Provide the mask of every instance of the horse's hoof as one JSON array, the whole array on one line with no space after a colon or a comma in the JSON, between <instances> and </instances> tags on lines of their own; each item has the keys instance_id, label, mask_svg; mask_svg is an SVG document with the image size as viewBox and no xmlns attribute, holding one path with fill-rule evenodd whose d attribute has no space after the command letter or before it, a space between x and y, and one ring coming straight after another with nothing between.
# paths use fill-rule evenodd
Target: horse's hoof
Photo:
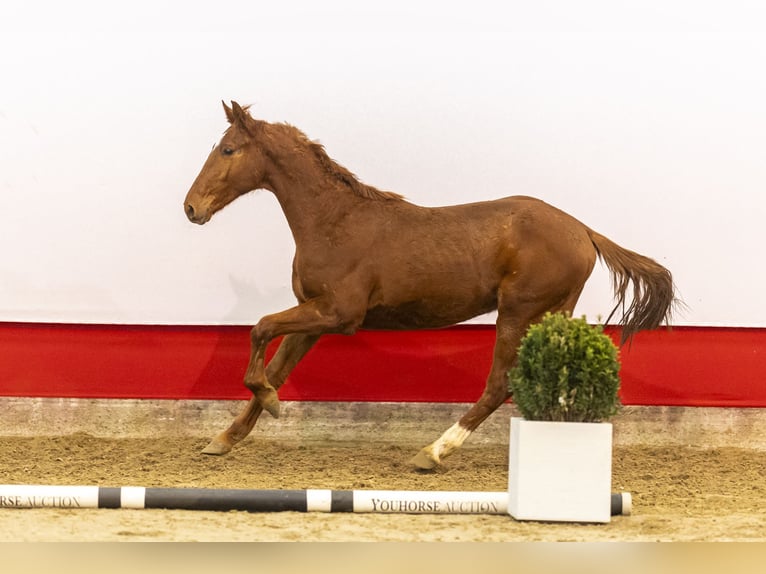
<instances>
[{"instance_id":1,"label":"horse's hoof","mask_svg":"<svg viewBox=\"0 0 766 574\"><path fill-rule=\"evenodd\" d=\"M274 389L268 389L267 391L259 393L258 397L261 407L275 418L279 418L280 414L280 402L277 394Z\"/></svg>"},{"instance_id":2,"label":"horse's hoof","mask_svg":"<svg viewBox=\"0 0 766 574\"><path fill-rule=\"evenodd\" d=\"M424 448L409 461L417 468L423 470L432 470L440 465L440 461L436 459L428 448Z\"/></svg>"},{"instance_id":3,"label":"horse's hoof","mask_svg":"<svg viewBox=\"0 0 766 574\"><path fill-rule=\"evenodd\" d=\"M217 439L213 439L201 452L203 454L219 456L224 455L228 453L232 450L232 446Z\"/></svg>"}]
</instances>

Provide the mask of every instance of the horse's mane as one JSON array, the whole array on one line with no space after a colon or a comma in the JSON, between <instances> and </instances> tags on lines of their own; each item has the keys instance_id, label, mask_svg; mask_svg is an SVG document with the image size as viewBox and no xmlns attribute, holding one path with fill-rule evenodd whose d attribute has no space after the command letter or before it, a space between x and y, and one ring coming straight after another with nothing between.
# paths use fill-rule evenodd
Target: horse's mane
<instances>
[{"instance_id":1,"label":"horse's mane","mask_svg":"<svg viewBox=\"0 0 766 574\"><path fill-rule=\"evenodd\" d=\"M287 123L282 123L277 125L287 132L289 136L295 140L310 154L314 157L325 172L334 179L349 188L357 195L364 198L379 201L402 200L403 196L393 192L382 191L372 186L363 183L350 171L336 162L329 156L321 143L311 140L299 129Z\"/></svg>"}]
</instances>

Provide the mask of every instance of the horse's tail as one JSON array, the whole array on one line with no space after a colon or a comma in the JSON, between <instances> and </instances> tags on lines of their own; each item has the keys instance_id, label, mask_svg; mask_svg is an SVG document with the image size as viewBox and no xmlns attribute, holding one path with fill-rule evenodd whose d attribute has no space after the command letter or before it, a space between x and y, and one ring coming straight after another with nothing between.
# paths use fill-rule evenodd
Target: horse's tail
<instances>
[{"instance_id":1,"label":"horse's tail","mask_svg":"<svg viewBox=\"0 0 766 574\"><path fill-rule=\"evenodd\" d=\"M630 340L634 334L641 330L657 328L661 323L670 321L676 301L674 285L670 271L651 259L622 247L600 234L589 229L588 233L600 259L605 263L611 273L613 288L617 303L605 322L606 324L619 308L623 314L619 322L622 327L621 343ZM626 309L629 283L633 284L632 299Z\"/></svg>"}]
</instances>

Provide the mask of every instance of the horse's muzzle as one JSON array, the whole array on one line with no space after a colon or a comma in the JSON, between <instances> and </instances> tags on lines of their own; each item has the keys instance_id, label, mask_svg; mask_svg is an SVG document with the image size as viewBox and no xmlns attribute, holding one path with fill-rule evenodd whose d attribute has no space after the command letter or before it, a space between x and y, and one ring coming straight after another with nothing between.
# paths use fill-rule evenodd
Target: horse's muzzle
<instances>
[{"instance_id":1,"label":"horse's muzzle","mask_svg":"<svg viewBox=\"0 0 766 574\"><path fill-rule=\"evenodd\" d=\"M210 218L209 212L200 212L196 210L192 204L187 202L184 206L185 212L188 219L193 223L201 225L207 222Z\"/></svg>"}]
</instances>

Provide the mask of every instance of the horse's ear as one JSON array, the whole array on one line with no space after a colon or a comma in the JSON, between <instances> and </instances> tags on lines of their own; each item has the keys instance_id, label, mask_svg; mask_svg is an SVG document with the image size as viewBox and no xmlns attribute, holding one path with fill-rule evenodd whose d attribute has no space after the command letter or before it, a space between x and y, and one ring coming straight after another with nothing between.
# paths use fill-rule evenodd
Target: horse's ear
<instances>
[{"instance_id":1,"label":"horse's ear","mask_svg":"<svg viewBox=\"0 0 766 574\"><path fill-rule=\"evenodd\" d=\"M256 131L257 125L255 120L251 117L246 108L241 107L236 101L232 101L231 112L232 120L231 118L230 123L235 123L244 130L251 136L254 136Z\"/></svg>"},{"instance_id":2,"label":"horse's ear","mask_svg":"<svg viewBox=\"0 0 766 574\"><path fill-rule=\"evenodd\" d=\"M230 124L234 124L235 119L232 108L230 108L222 99L222 103L226 116L227 120Z\"/></svg>"}]
</instances>

